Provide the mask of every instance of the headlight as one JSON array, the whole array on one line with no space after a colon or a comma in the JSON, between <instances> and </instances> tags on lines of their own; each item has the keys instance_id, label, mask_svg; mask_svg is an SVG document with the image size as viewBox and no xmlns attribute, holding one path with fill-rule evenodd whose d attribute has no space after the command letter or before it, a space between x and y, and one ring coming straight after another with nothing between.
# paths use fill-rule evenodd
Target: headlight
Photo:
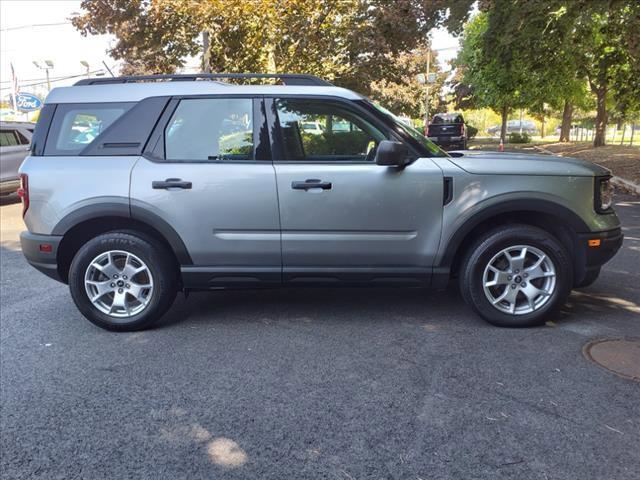
<instances>
[{"instance_id":1,"label":"headlight","mask_svg":"<svg viewBox=\"0 0 640 480\"><path fill-rule=\"evenodd\" d=\"M608 213L611 209L613 203L614 191L613 187L610 181L610 177L596 177L595 182L595 193L594 197L595 209L597 213Z\"/></svg>"}]
</instances>

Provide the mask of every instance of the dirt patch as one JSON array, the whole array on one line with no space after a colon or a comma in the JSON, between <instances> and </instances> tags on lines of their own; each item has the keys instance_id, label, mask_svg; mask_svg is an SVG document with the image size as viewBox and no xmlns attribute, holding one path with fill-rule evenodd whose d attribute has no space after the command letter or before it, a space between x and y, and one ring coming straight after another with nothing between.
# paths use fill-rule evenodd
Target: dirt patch
<instances>
[{"instance_id":1,"label":"dirt patch","mask_svg":"<svg viewBox=\"0 0 640 480\"><path fill-rule=\"evenodd\" d=\"M603 166L611 170L614 175L633 182L640 185L640 147L631 147L627 146L611 145L595 148L589 143L553 143L541 145L544 148L558 155L580 158Z\"/></svg>"}]
</instances>

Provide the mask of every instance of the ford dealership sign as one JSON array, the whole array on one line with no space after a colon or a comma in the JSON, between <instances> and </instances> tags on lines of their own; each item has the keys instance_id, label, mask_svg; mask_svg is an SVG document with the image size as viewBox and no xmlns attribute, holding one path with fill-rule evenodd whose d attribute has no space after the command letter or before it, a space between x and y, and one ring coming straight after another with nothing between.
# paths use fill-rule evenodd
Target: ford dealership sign
<instances>
[{"instance_id":1,"label":"ford dealership sign","mask_svg":"<svg viewBox=\"0 0 640 480\"><path fill-rule=\"evenodd\" d=\"M17 93L16 96L16 105L18 110L24 112L29 112L39 110L42 106L42 101L36 96L32 94L26 93Z\"/></svg>"}]
</instances>

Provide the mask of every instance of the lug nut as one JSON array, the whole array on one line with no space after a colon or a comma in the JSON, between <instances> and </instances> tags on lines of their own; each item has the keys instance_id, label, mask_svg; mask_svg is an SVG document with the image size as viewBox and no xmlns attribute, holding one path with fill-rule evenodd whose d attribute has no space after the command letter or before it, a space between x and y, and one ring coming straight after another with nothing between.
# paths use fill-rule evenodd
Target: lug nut
<instances>
[{"instance_id":1,"label":"lug nut","mask_svg":"<svg viewBox=\"0 0 640 480\"><path fill-rule=\"evenodd\" d=\"M529 276L527 275L529 274L525 273L523 274L524 278L527 278Z\"/></svg>"},{"instance_id":2,"label":"lug nut","mask_svg":"<svg viewBox=\"0 0 640 480\"><path fill-rule=\"evenodd\" d=\"M123 293L123 289L121 288L119 288L118 291L118 293Z\"/></svg>"},{"instance_id":3,"label":"lug nut","mask_svg":"<svg viewBox=\"0 0 640 480\"><path fill-rule=\"evenodd\" d=\"M125 286L126 288L130 288L130 284L126 284Z\"/></svg>"},{"instance_id":4,"label":"lug nut","mask_svg":"<svg viewBox=\"0 0 640 480\"><path fill-rule=\"evenodd\" d=\"M511 287L513 289L517 288L516 287L516 284L512 284Z\"/></svg>"},{"instance_id":5,"label":"lug nut","mask_svg":"<svg viewBox=\"0 0 640 480\"><path fill-rule=\"evenodd\" d=\"M123 275L122 278L126 280L128 277L125 275Z\"/></svg>"},{"instance_id":6,"label":"lug nut","mask_svg":"<svg viewBox=\"0 0 640 480\"><path fill-rule=\"evenodd\" d=\"M526 282L522 282L521 285L521 287L526 287Z\"/></svg>"},{"instance_id":7,"label":"lug nut","mask_svg":"<svg viewBox=\"0 0 640 480\"><path fill-rule=\"evenodd\" d=\"M509 282L511 279L512 281L512 277L510 274L508 277Z\"/></svg>"},{"instance_id":8,"label":"lug nut","mask_svg":"<svg viewBox=\"0 0 640 480\"><path fill-rule=\"evenodd\" d=\"M115 279L119 278L118 277L118 274L114 274L113 277Z\"/></svg>"},{"instance_id":9,"label":"lug nut","mask_svg":"<svg viewBox=\"0 0 640 480\"><path fill-rule=\"evenodd\" d=\"M519 269L516 269L515 272L517 275L519 273Z\"/></svg>"},{"instance_id":10,"label":"lug nut","mask_svg":"<svg viewBox=\"0 0 640 480\"><path fill-rule=\"evenodd\" d=\"M110 285L112 288L116 286L115 283L111 283Z\"/></svg>"}]
</instances>

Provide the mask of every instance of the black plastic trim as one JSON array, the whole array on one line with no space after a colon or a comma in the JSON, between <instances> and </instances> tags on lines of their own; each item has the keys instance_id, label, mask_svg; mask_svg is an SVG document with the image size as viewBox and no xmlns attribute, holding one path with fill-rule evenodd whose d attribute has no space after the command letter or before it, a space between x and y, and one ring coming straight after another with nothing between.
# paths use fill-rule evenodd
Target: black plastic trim
<instances>
[{"instance_id":1,"label":"black plastic trim","mask_svg":"<svg viewBox=\"0 0 640 480\"><path fill-rule=\"evenodd\" d=\"M165 74L133 76L106 77L82 79L75 83L74 86L80 86L104 84L132 83L139 82L164 80L173 81L186 81L226 79L279 79L284 85L297 86L334 86L325 80L313 75L307 74L293 74L289 73L281 74L255 73L197 73L195 74Z\"/></svg>"},{"instance_id":2,"label":"black plastic trim","mask_svg":"<svg viewBox=\"0 0 640 480\"><path fill-rule=\"evenodd\" d=\"M443 205L445 206L451 202L453 198L453 177L445 176L443 179Z\"/></svg>"},{"instance_id":3,"label":"black plastic trim","mask_svg":"<svg viewBox=\"0 0 640 480\"><path fill-rule=\"evenodd\" d=\"M558 218L559 222L570 227L576 232L588 232L590 227L575 213L566 207L560 205L550 201L538 199L513 199L511 200L505 200L485 208L472 214L468 220L460 226L448 240L444 238L444 244L446 248L444 255L436 267L448 267L452 265L456 252L464 240L468 233L483 222L497 215L510 213L527 212L532 212L549 214Z\"/></svg>"},{"instance_id":4,"label":"black plastic trim","mask_svg":"<svg viewBox=\"0 0 640 480\"><path fill-rule=\"evenodd\" d=\"M182 265L192 265L193 262L184 243L179 235L167 222L157 215L140 206L133 205L129 205L128 201L124 200L121 202L113 201L94 204L83 207L69 214L59 221L52 231L52 235L62 236L72 228L86 221L101 217L115 217L130 218L144 223L159 232L171 247L178 261Z\"/></svg>"},{"instance_id":5,"label":"black plastic trim","mask_svg":"<svg viewBox=\"0 0 640 480\"><path fill-rule=\"evenodd\" d=\"M112 156L141 155L143 150L158 119L169 101L169 97L151 97L142 100L127 111L120 117L83 150L78 154L82 156L96 156L107 155Z\"/></svg>"},{"instance_id":6,"label":"black plastic trim","mask_svg":"<svg viewBox=\"0 0 640 480\"><path fill-rule=\"evenodd\" d=\"M57 253L59 245L63 237L54 235L45 235L35 234L24 230L20 235L21 249L24 256L28 263L38 270L51 278L64 283L58 272L57 265ZM50 244L52 247L52 251L47 253L40 251L40 244Z\"/></svg>"},{"instance_id":7,"label":"black plastic trim","mask_svg":"<svg viewBox=\"0 0 640 480\"><path fill-rule=\"evenodd\" d=\"M282 278L281 266L276 266L262 266L258 267L248 266L181 266L181 272L183 288L187 290L205 290L231 288L248 288L281 286Z\"/></svg>"},{"instance_id":8,"label":"black plastic trim","mask_svg":"<svg viewBox=\"0 0 640 480\"><path fill-rule=\"evenodd\" d=\"M45 104L40 112L31 141L31 155L36 156L40 156L44 155L46 141L51 124L56 110L57 104Z\"/></svg>"}]
</instances>

